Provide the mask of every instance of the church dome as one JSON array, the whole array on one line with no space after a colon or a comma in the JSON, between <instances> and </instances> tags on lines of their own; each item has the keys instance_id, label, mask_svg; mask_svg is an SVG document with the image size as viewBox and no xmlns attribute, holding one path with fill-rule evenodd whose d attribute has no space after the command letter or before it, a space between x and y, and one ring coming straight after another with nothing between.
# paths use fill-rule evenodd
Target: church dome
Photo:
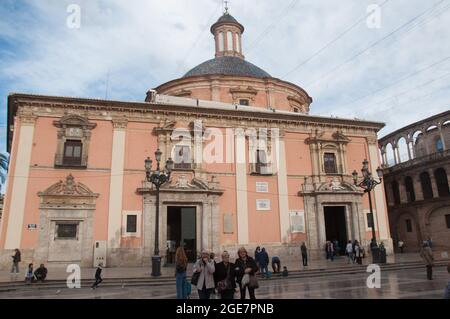
<instances>
[{"instance_id":1,"label":"church dome","mask_svg":"<svg viewBox=\"0 0 450 319\"><path fill-rule=\"evenodd\" d=\"M238 57L228 56L221 56L207 61L200 64L189 71L184 75L184 78L193 76L208 75L222 75L245 76L253 77L257 78L261 78L272 77L268 73L255 65L243 59Z\"/></svg>"}]
</instances>

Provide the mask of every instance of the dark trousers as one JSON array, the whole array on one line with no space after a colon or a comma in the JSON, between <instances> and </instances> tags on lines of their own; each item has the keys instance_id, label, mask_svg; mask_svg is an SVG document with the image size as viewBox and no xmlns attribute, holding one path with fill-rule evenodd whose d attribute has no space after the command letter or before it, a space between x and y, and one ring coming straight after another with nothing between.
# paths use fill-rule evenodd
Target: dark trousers
<instances>
[{"instance_id":1,"label":"dark trousers","mask_svg":"<svg viewBox=\"0 0 450 319\"><path fill-rule=\"evenodd\" d=\"M272 262L272 268L274 273L279 273L280 271L281 266L279 261L277 262Z\"/></svg>"},{"instance_id":2,"label":"dark trousers","mask_svg":"<svg viewBox=\"0 0 450 319\"><path fill-rule=\"evenodd\" d=\"M99 284L103 281L101 277L97 277L99 278L95 278L95 281L91 288L97 288Z\"/></svg>"},{"instance_id":3,"label":"dark trousers","mask_svg":"<svg viewBox=\"0 0 450 319\"><path fill-rule=\"evenodd\" d=\"M226 290L220 293L221 299L231 300L234 299L234 291L235 293L234 289L229 289L227 290Z\"/></svg>"},{"instance_id":4,"label":"dark trousers","mask_svg":"<svg viewBox=\"0 0 450 319\"><path fill-rule=\"evenodd\" d=\"M211 295L213 289L206 289L205 286L202 290L198 289L199 299L210 299L210 295Z\"/></svg>"},{"instance_id":5,"label":"dark trousers","mask_svg":"<svg viewBox=\"0 0 450 319\"><path fill-rule=\"evenodd\" d=\"M256 299L255 294L255 289L253 288L248 287L248 285L244 287L243 288L241 284L239 284L240 288L240 292L241 296L240 299L244 300L246 297L246 289L248 289L250 297L250 299Z\"/></svg>"},{"instance_id":6,"label":"dark trousers","mask_svg":"<svg viewBox=\"0 0 450 319\"><path fill-rule=\"evenodd\" d=\"M307 259L308 261L307 255L303 254L302 255L302 260L303 266L307 266Z\"/></svg>"},{"instance_id":7,"label":"dark trousers","mask_svg":"<svg viewBox=\"0 0 450 319\"><path fill-rule=\"evenodd\" d=\"M427 270L427 276L428 280L432 280L432 266L430 265L428 265L426 266Z\"/></svg>"}]
</instances>

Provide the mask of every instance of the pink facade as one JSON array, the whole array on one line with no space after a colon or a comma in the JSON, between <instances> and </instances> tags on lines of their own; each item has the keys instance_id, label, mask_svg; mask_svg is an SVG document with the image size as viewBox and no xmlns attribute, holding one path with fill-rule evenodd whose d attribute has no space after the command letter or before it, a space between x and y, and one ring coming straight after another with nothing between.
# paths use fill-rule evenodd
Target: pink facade
<instances>
[{"instance_id":1,"label":"pink facade","mask_svg":"<svg viewBox=\"0 0 450 319\"><path fill-rule=\"evenodd\" d=\"M336 235L341 240L356 239L367 245L371 238L371 230L367 225L368 201L362 190L353 185L351 174L355 170L360 172L362 160L369 159L371 171L380 165L376 143L378 131L384 126L380 123L308 116L312 100L305 91L296 85L266 76L264 71L245 65L250 73L225 74L204 74L197 70L182 78L162 85L156 90L160 95L149 94L146 103L138 103L13 94L9 98L9 125L15 125L7 144L12 156L0 236L0 246L7 257L10 249L19 248L25 251L25 258L38 262L76 261L86 265L94 265L101 254L111 266L148 264L154 248L155 212L155 191L145 179L144 160L159 148L163 153L162 164L180 150L189 151L188 162L174 171L170 182L162 187L160 210L160 239L161 255L170 263L171 243L187 245L195 253L202 249L235 251L239 246L266 246L270 252L286 257L298 254L300 242L306 242L312 254L320 255L325 241ZM377 235L389 248L391 243L382 187L373 194ZM254 146L248 135L240 137L237 129L276 129L280 138L271 136L265 146ZM196 141L193 126L199 120L205 129L214 129L223 136L222 145L203 134L200 142ZM215 142L218 161L211 163L196 153L199 144L203 155ZM267 166L250 161L261 154L276 154L277 160ZM324 211L345 215L345 225L331 225ZM215 59L244 59L239 51L220 54ZM183 144L172 136L177 129L185 129L189 136ZM224 20L219 26L230 26L241 37L235 23ZM220 102L203 108L199 99ZM2 266L9 261L6 256L1 258ZM239 164L239 157L245 158L245 164ZM187 99L169 99L173 95ZM246 108L233 105L247 103ZM167 102L158 102L158 98L165 98Z\"/></svg>"}]
</instances>

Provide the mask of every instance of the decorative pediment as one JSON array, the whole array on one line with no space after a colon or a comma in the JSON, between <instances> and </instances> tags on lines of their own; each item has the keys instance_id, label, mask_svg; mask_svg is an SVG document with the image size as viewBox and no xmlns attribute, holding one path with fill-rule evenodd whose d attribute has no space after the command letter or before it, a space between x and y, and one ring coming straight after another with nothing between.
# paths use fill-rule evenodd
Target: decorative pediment
<instances>
[{"instance_id":1,"label":"decorative pediment","mask_svg":"<svg viewBox=\"0 0 450 319\"><path fill-rule=\"evenodd\" d=\"M350 142L350 139L345 135L344 135L342 131L339 131L335 132L332 136L334 139L340 142L346 142L346 143Z\"/></svg>"},{"instance_id":2,"label":"decorative pediment","mask_svg":"<svg viewBox=\"0 0 450 319\"><path fill-rule=\"evenodd\" d=\"M85 185L81 183L75 183L73 175L69 174L64 182L61 180L57 183L51 186L44 191L37 194L42 197L45 196L73 196L94 197L98 197L99 194L93 192Z\"/></svg>"},{"instance_id":3,"label":"decorative pediment","mask_svg":"<svg viewBox=\"0 0 450 319\"><path fill-rule=\"evenodd\" d=\"M91 130L93 129L98 125L94 123L90 123L88 119L82 116L78 115L70 114L72 115L66 115L59 119L60 120L55 120L53 123L56 127L61 128L76 127L80 127L86 130Z\"/></svg>"},{"instance_id":4,"label":"decorative pediment","mask_svg":"<svg viewBox=\"0 0 450 319\"><path fill-rule=\"evenodd\" d=\"M329 192L353 192L357 191L356 186L353 185L346 182L341 181L339 177L334 177L334 178L327 182L326 182L319 186L318 191L320 192L324 191Z\"/></svg>"},{"instance_id":5,"label":"decorative pediment","mask_svg":"<svg viewBox=\"0 0 450 319\"><path fill-rule=\"evenodd\" d=\"M213 195L222 195L224 191L218 187L220 185L216 180L215 176L212 176L210 181L208 181L194 177L191 181L186 175L182 174L174 177L160 189L161 192L178 193L193 193ZM152 193L156 191L153 186L149 183L140 188L137 189L137 192L142 194L145 193Z\"/></svg>"},{"instance_id":6,"label":"decorative pediment","mask_svg":"<svg viewBox=\"0 0 450 319\"><path fill-rule=\"evenodd\" d=\"M174 130L177 123L176 121L170 120L165 120L160 123L159 127L154 128L154 133L158 134L162 133L171 132Z\"/></svg>"},{"instance_id":7,"label":"decorative pediment","mask_svg":"<svg viewBox=\"0 0 450 319\"><path fill-rule=\"evenodd\" d=\"M351 140L345 135L344 135L342 131L337 131L332 134L328 133L329 134L325 134L325 132L320 132L316 130L313 134L311 134L309 138L307 138L305 142L308 144L321 143L329 143L342 144L346 144L350 142Z\"/></svg>"}]
</instances>

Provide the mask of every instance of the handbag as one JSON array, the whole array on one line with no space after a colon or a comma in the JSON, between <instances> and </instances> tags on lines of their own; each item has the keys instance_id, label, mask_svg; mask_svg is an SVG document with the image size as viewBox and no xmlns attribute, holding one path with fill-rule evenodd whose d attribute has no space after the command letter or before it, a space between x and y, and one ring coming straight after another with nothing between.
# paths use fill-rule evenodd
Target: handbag
<instances>
[{"instance_id":1,"label":"handbag","mask_svg":"<svg viewBox=\"0 0 450 319\"><path fill-rule=\"evenodd\" d=\"M241 282L241 286L244 287L249 284L250 280L250 276L249 274L245 274L242 278Z\"/></svg>"},{"instance_id":2,"label":"handbag","mask_svg":"<svg viewBox=\"0 0 450 319\"><path fill-rule=\"evenodd\" d=\"M230 266L231 265L228 265L228 269L226 278L222 280L217 283L217 289L219 293L222 293L227 290L231 289L231 284L229 280Z\"/></svg>"},{"instance_id":3,"label":"handbag","mask_svg":"<svg viewBox=\"0 0 450 319\"><path fill-rule=\"evenodd\" d=\"M194 272L191 279L191 284L195 286L197 286L199 280L200 274L200 272Z\"/></svg>"},{"instance_id":4,"label":"handbag","mask_svg":"<svg viewBox=\"0 0 450 319\"><path fill-rule=\"evenodd\" d=\"M252 275L254 276L248 276L250 277L249 280L249 285L248 283L249 288L256 289L260 288L259 287L259 284L257 279L256 276Z\"/></svg>"}]
</instances>

